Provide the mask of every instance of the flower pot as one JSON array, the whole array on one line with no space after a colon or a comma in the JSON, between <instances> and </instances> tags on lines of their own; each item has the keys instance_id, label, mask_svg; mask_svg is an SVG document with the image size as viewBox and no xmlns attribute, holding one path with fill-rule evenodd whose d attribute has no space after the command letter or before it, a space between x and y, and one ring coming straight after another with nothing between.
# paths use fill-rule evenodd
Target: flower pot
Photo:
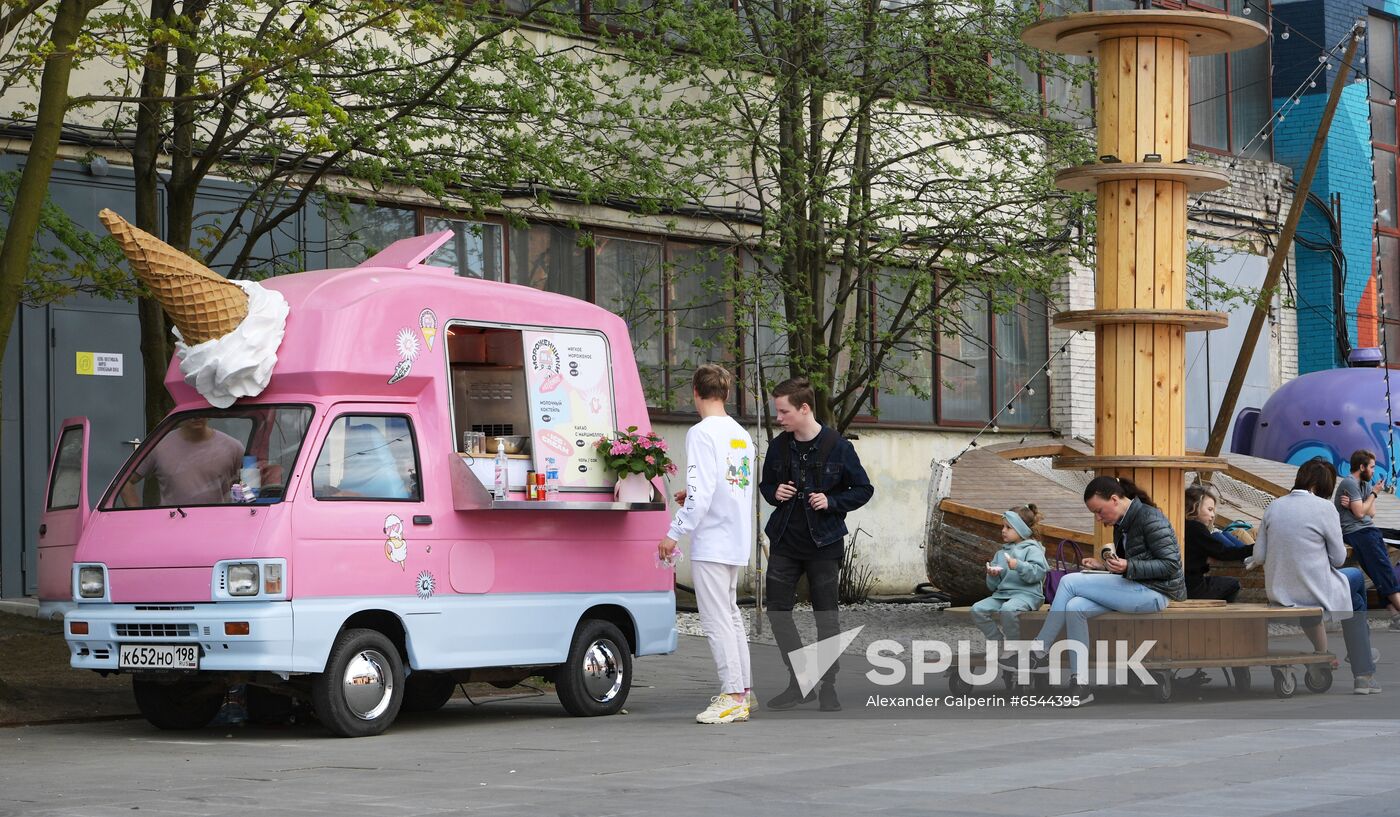
<instances>
[{"instance_id":1,"label":"flower pot","mask_svg":"<svg viewBox=\"0 0 1400 817\"><path fill-rule=\"evenodd\" d=\"M615 499L620 502L644 503L652 501L653 495L653 485L644 475L634 473L620 476L615 485Z\"/></svg>"}]
</instances>

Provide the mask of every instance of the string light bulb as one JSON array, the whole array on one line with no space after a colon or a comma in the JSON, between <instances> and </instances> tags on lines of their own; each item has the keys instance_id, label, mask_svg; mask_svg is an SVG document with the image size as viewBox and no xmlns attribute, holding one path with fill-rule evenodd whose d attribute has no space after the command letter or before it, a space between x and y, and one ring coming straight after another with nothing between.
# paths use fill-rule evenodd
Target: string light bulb
<instances>
[{"instance_id":1,"label":"string light bulb","mask_svg":"<svg viewBox=\"0 0 1400 817\"><path fill-rule=\"evenodd\" d=\"M1281 40L1288 40L1290 35L1289 31L1286 27L1281 34Z\"/></svg>"}]
</instances>

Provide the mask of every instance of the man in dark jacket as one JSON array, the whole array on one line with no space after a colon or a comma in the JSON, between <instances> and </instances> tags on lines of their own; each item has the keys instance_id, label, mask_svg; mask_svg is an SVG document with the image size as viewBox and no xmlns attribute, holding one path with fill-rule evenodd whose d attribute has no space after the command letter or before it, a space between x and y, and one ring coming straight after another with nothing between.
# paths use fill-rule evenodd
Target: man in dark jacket
<instances>
[{"instance_id":1,"label":"man in dark jacket","mask_svg":"<svg viewBox=\"0 0 1400 817\"><path fill-rule=\"evenodd\" d=\"M869 502L874 490L851 443L817 421L813 413L815 393L805 377L780 383L772 392L777 422L785 431L773 439L764 461L759 488L764 499L775 508L764 529L771 545L765 588L770 621L777 644L790 673L789 687L766 704L774 710L788 709L812 698L809 690L804 697L788 655L804 647L792 616L798 580L806 574L820 641L839 634L838 599L839 576L847 531L845 515ZM818 698L823 712L840 710L833 680L839 667L835 662L823 675Z\"/></svg>"}]
</instances>

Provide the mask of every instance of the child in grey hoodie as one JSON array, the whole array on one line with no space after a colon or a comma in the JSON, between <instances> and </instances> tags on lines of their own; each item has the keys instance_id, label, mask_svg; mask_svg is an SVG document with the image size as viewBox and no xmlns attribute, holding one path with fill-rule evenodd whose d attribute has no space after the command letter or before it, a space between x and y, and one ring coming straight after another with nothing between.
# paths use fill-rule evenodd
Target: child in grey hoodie
<instances>
[{"instance_id":1,"label":"child in grey hoodie","mask_svg":"<svg viewBox=\"0 0 1400 817\"><path fill-rule=\"evenodd\" d=\"M1021 612L1038 610L1044 602L1043 581L1049 569L1044 548L1034 537L1032 527L1042 519L1034 504L1029 504L1005 512L1001 535L1003 544L986 568L986 583L992 595L974 604L971 609L972 619L989 641L1020 640L1019 616ZM1001 620L1000 629L993 615L999 612Z\"/></svg>"}]
</instances>

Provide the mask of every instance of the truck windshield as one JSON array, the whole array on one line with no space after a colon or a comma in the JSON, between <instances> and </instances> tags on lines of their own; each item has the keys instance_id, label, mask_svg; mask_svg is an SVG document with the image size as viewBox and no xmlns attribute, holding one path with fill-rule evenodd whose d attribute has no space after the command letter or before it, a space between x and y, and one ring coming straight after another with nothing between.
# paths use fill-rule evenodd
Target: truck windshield
<instances>
[{"instance_id":1,"label":"truck windshield","mask_svg":"<svg viewBox=\"0 0 1400 817\"><path fill-rule=\"evenodd\" d=\"M116 486L110 491L103 505L106 510L245 504L267 504L281 502L287 476L291 475L313 413L309 406L264 405L179 413L166 420L141 446Z\"/></svg>"}]
</instances>

